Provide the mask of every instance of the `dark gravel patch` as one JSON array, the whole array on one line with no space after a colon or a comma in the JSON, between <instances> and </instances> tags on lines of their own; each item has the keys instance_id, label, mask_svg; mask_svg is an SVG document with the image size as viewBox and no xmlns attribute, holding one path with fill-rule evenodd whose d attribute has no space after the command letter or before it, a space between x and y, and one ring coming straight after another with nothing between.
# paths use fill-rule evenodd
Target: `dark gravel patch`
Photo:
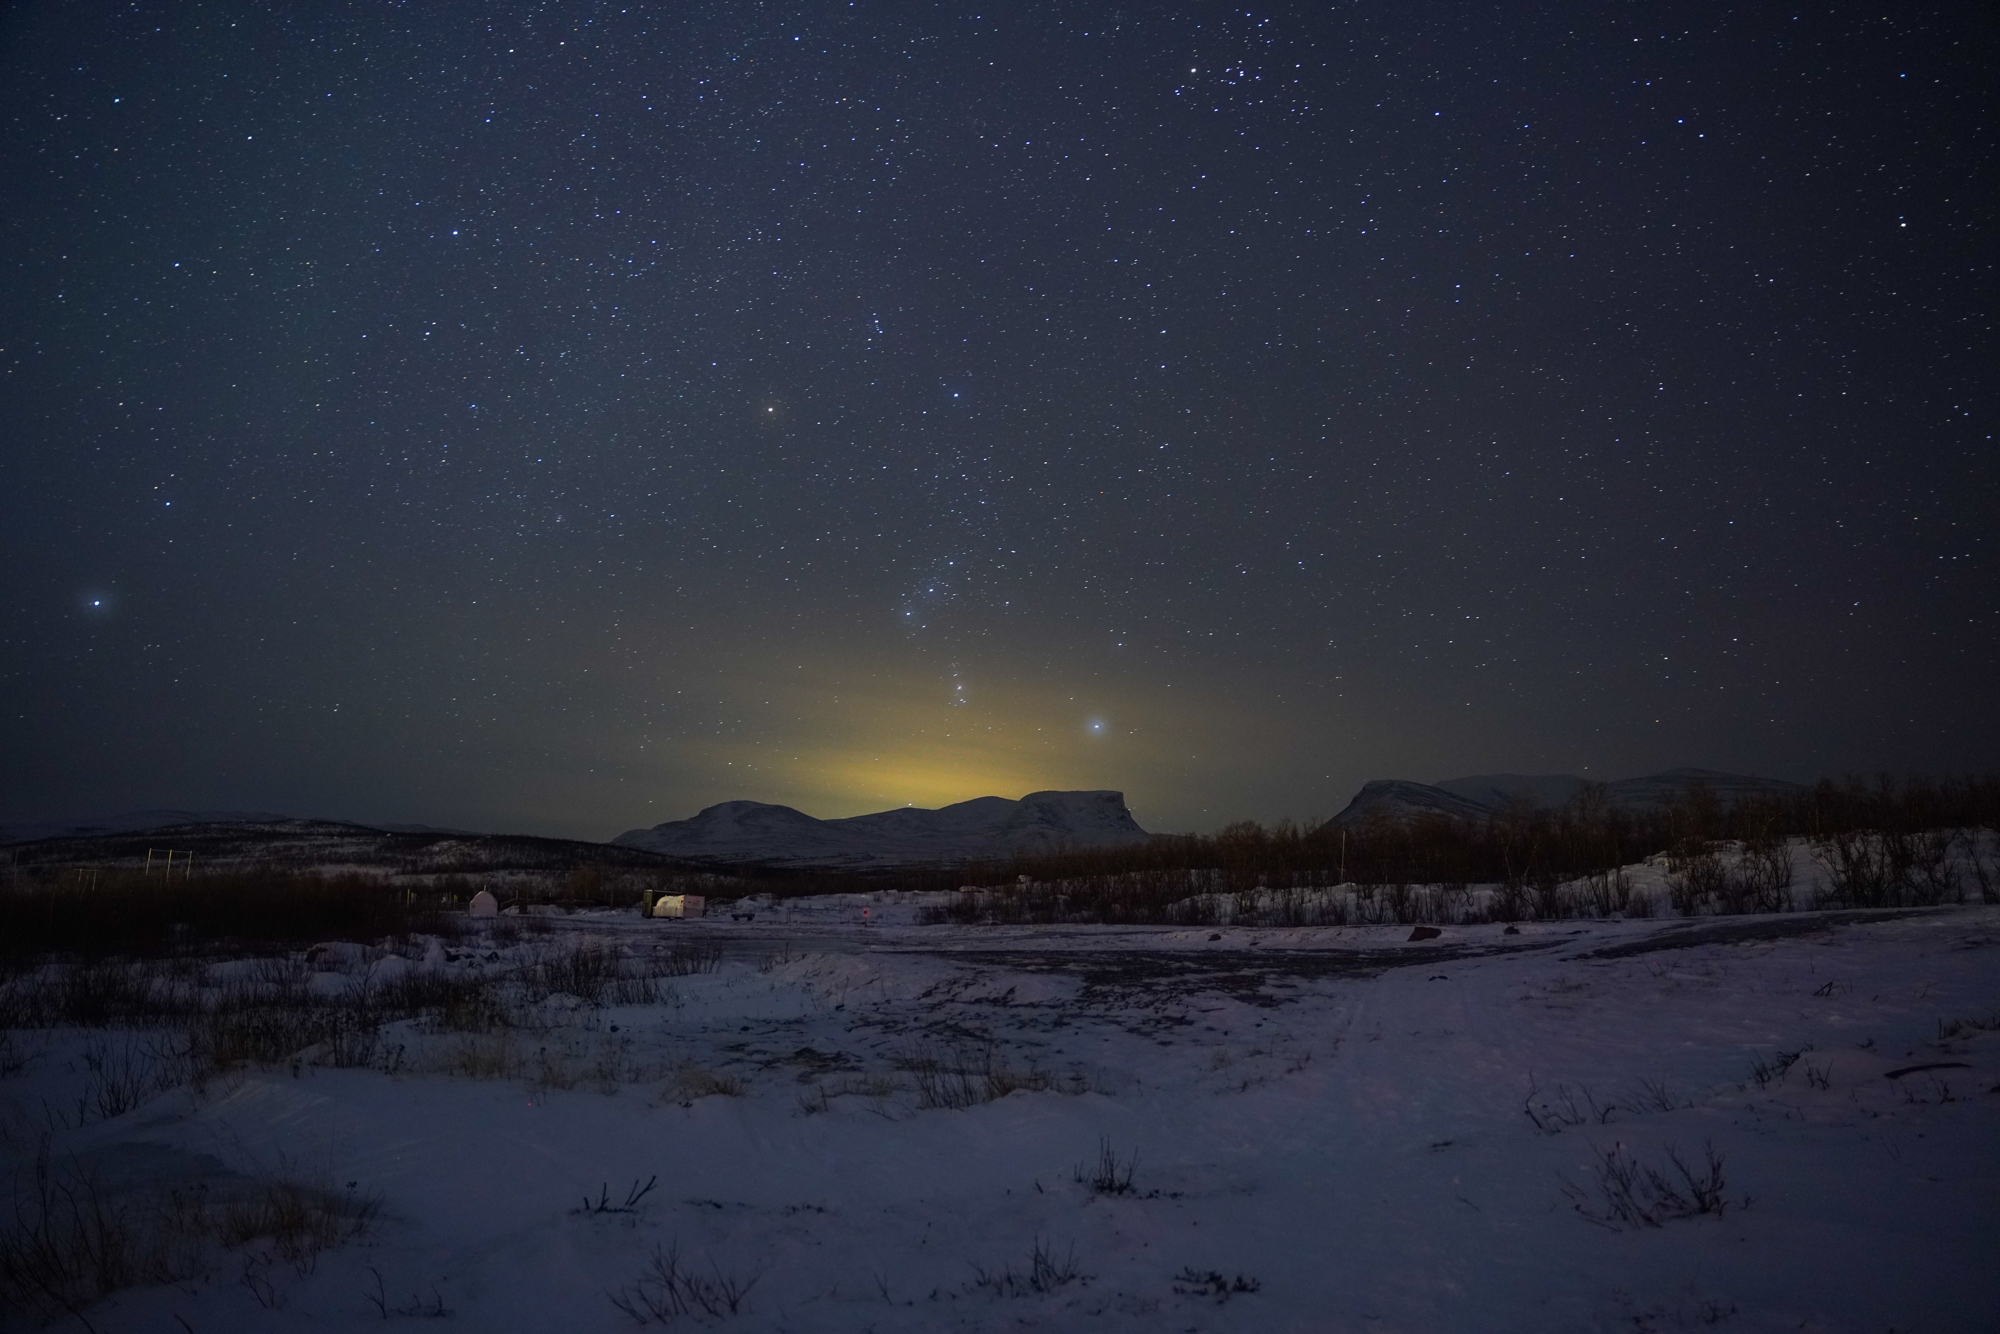
<instances>
[{"instance_id":1,"label":"dark gravel patch","mask_svg":"<svg viewBox=\"0 0 2000 1334\"><path fill-rule=\"evenodd\" d=\"M1118 950L1043 952L981 949L975 952L936 951L934 956L1008 971L1074 976L1082 982L1086 996L1093 992L1134 992L1182 994L1206 991L1227 993L1247 1003L1271 1006L1292 998L1271 989L1287 990L1304 981L1332 978L1368 978L1398 967L1435 966L1452 960L1547 949L1563 942L1554 939L1501 945L1454 944L1405 949L1231 950Z\"/></svg>"},{"instance_id":2,"label":"dark gravel patch","mask_svg":"<svg viewBox=\"0 0 2000 1334\"><path fill-rule=\"evenodd\" d=\"M1895 920L1943 911L1939 908L1835 910L1753 920L1711 919L1668 928L1642 939L1624 942L1572 956L1576 960L1614 959L1700 946L1782 939L1829 931L1834 928Z\"/></svg>"}]
</instances>

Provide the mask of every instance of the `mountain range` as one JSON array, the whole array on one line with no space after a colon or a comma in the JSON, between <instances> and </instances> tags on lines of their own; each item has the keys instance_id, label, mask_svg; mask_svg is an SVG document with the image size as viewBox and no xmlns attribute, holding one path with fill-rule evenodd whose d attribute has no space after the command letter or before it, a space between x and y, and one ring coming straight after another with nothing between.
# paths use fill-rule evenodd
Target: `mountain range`
<instances>
[{"instance_id":1,"label":"mountain range","mask_svg":"<svg viewBox=\"0 0 2000 1334\"><path fill-rule=\"evenodd\" d=\"M787 806L742 800L714 804L690 818L621 833L611 844L474 833L423 826L306 820L260 812L149 810L96 818L0 826L12 863L142 860L150 839L167 838L177 850L198 851L203 864L394 865L406 872L584 865L609 853L614 864L752 864L778 868L860 870L1007 860L1016 856L1144 843L1151 835L1137 824L1119 791L1036 791L1016 800L991 795L935 809L908 807L824 821ZM1598 786L1577 775L1481 775L1425 784L1396 778L1365 784L1332 823L1349 828L1374 819L1404 820L1429 814L1481 822L1520 804L1556 809L1595 786L1614 809L1640 810L1682 798L1697 783L1724 803L1799 793L1796 783L1684 767Z\"/></svg>"},{"instance_id":2,"label":"mountain range","mask_svg":"<svg viewBox=\"0 0 2000 1334\"><path fill-rule=\"evenodd\" d=\"M1376 780L1366 784L1332 822L1348 828L1372 819L1402 820L1422 815L1444 815L1460 819L1485 820L1518 804L1544 808L1561 808L1596 786L1612 808L1631 811L1657 807L1682 798L1697 785L1728 806L1746 799L1790 796L1804 790L1796 783L1696 768L1679 768L1655 774L1600 785L1575 775L1486 775L1445 780L1432 785L1397 779Z\"/></svg>"},{"instance_id":3,"label":"mountain range","mask_svg":"<svg viewBox=\"0 0 2000 1334\"><path fill-rule=\"evenodd\" d=\"M1038 791L1015 800L990 795L936 809L907 808L823 821L786 806L738 800L707 807L692 818L622 833L613 842L689 862L738 863L854 869L1006 859L1012 856L1142 843L1151 836L1135 822L1120 791Z\"/></svg>"}]
</instances>

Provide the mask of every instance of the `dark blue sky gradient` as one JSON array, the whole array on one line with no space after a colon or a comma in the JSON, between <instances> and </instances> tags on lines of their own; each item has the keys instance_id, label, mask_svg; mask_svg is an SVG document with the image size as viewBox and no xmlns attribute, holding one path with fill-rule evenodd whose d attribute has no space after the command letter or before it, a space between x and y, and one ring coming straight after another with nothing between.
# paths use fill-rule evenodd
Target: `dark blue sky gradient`
<instances>
[{"instance_id":1,"label":"dark blue sky gradient","mask_svg":"<svg viewBox=\"0 0 2000 1334\"><path fill-rule=\"evenodd\" d=\"M156 805L241 807L604 836L736 796L785 801L822 816L1045 787L1121 787L1151 828L1330 814L1368 777L1567 770L1611 778L1685 763L1781 775L1992 767L2000 654L1995 547L1995 24L1975 6L1472 5L1140 6L77 5L12 7L0 19L0 561L0 815L23 818Z\"/></svg>"}]
</instances>

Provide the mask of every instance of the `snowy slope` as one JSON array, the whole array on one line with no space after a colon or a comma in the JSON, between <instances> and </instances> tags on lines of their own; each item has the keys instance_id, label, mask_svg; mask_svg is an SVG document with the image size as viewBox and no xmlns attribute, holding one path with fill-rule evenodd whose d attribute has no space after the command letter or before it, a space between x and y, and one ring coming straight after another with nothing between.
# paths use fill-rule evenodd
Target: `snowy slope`
<instances>
[{"instance_id":1,"label":"snowy slope","mask_svg":"<svg viewBox=\"0 0 2000 1334\"><path fill-rule=\"evenodd\" d=\"M622 833L614 842L685 860L852 868L997 859L1067 847L1099 847L1143 842L1150 836L1134 822L1121 793L1110 791L1042 791L1019 798L983 797L937 809L903 808L843 819L819 820L787 806L735 800L710 807L690 819Z\"/></svg>"},{"instance_id":2,"label":"snowy slope","mask_svg":"<svg viewBox=\"0 0 2000 1334\"><path fill-rule=\"evenodd\" d=\"M613 1305L665 1247L701 1275L755 1282L733 1318L683 1317L675 1327L805 1334L857 1331L1496 1331L1990 1331L2000 1310L2000 1030L2000 908L1728 920L1736 939L1691 938L1683 921L1580 922L1453 928L1437 943L1407 944L1407 929L863 928L859 898L814 901L822 926L572 917L549 939L453 950L444 970L507 969L529 953L592 942L636 950L708 941L728 958L654 1005L547 1004L532 1031L399 1033L393 1072L286 1065L163 1094L119 1117L56 1129L57 1157L164 1181L213 1183L301 1171L384 1207L376 1233L294 1267L252 1242L196 1282L128 1291L87 1312L97 1330L359 1331L436 1303L461 1329L612 1331L634 1327ZM15 1110L9 1167L90 1083L92 1034L16 1033L27 1064L0 1087ZM1606 1224L1605 1157L1672 1172L1670 1153L1705 1172L1710 1148L1721 1165L1721 1214ZM922 1105L922 1063L1048 1077L962 1109ZM481 1080L439 1072L454 1052L513 1041L547 1075ZM604 1188L614 1204L649 1179L657 1186L629 1213L585 1210ZM385 967L360 960L320 983L358 986ZM1108 1150L1113 1190L1090 1184Z\"/></svg>"}]
</instances>

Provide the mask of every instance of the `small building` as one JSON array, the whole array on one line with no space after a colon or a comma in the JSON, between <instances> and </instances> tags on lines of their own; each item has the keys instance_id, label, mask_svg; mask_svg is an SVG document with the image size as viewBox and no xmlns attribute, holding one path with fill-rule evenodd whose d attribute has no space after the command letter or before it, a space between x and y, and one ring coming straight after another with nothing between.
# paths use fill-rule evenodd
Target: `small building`
<instances>
[{"instance_id":1,"label":"small building","mask_svg":"<svg viewBox=\"0 0 2000 1334\"><path fill-rule=\"evenodd\" d=\"M661 894L656 897L649 892L650 903L647 915L658 918L699 918L705 915L705 896L693 894Z\"/></svg>"}]
</instances>

